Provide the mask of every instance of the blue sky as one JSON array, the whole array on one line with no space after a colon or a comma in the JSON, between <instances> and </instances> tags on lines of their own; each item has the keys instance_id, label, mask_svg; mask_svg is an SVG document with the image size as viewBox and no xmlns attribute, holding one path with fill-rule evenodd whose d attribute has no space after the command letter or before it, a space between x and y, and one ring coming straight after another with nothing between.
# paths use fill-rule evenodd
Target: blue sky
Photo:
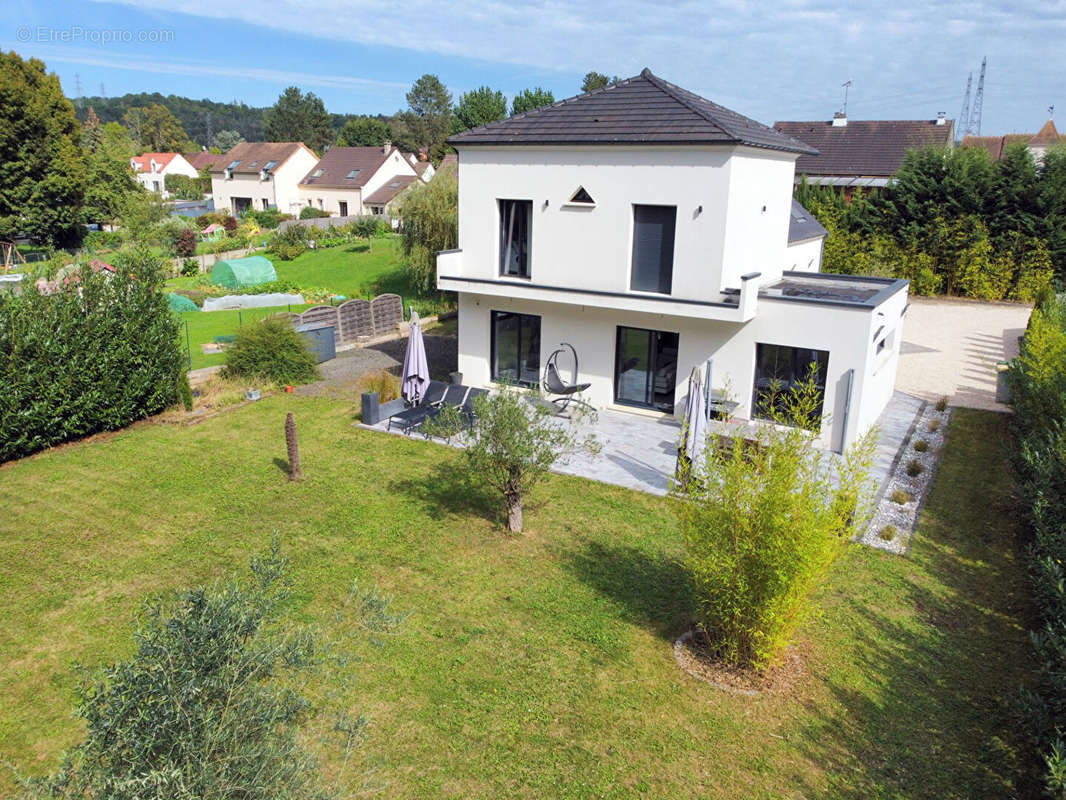
<instances>
[{"instance_id":1,"label":"blue sky","mask_svg":"<svg viewBox=\"0 0 1066 800\"><path fill-rule=\"evenodd\" d=\"M510 95L536 84L552 90L557 100L578 93L582 75L590 69L627 77L647 66L664 78L768 124L778 119L827 119L843 105L842 82L851 80L847 115L854 119L933 118L938 110L959 116L968 72L978 70L982 56L988 56L982 134L1038 130L1052 104L1066 117L1066 0L1014 0L994 3L897 0L891 4L818 0L679 2L535 0L527 3L475 0L389 2L358 0L284 0L256 3L215 0L143 0L122 3L7 0L0 12L0 47L43 59L73 95L77 73L85 95L149 91L269 106L284 87L294 84L321 96L331 112L391 113L404 106L407 87L424 72L436 73L456 95L485 83Z\"/></svg>"}]
</instances>

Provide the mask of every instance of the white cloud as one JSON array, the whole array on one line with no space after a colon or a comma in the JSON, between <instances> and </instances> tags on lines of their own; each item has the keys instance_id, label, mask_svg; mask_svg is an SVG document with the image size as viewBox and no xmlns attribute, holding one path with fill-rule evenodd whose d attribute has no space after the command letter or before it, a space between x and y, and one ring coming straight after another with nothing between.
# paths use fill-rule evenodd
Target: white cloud
<instances>
[{"instance_id":1,"label":"white cloud","mask_svg":"<svg viewBox=\"0 0 1066 800\"><path fill-rule=\"evenodd\" d=\"M346 89L369 90L380 89L391 94L397 90L409 88L407 83L382 81L348 75L334 75L252 67L236 67L199 61L195 63L176 61L172 59L156 60L133 54L126 55L109 50L105 53L98 50L78 49L65 46L33 45L3 41L0 47L20 50L49 63L54 62L103 67L140 72L233 78L277 84Z\"/></svg>"}]
</instances>

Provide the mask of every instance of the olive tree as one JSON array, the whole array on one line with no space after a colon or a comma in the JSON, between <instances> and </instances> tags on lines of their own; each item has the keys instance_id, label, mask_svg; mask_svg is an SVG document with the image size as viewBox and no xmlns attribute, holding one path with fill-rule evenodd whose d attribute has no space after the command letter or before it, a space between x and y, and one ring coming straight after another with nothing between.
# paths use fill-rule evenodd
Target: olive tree
<instances>
[{"instance_id":1,"label":"olive tree","mask_svg":"<svg viewBox=\"0 0 1066 800\"><path fill-rule=\"evenodd\" d=\"M770 424L734 427L730 433L710 434L694 464L683 460L670 498L685 545L684 563L693 578L698 626L712 652L727 663L763 669L775 663L809 611L811 593L824 583L834 562L867 519L870 491L869 473L875 438L870 434L851 446L840 459L816 446L816 432L821 424L821 395L812 376L788 392L769 391L761 408Z\"/></svg>"},{"instance_id":2,"label":"olive tree","mask_svg":"<svg viewBox=\"0 0 1066 800\"><path fill-rule=\"evenodd\" d=\"M473 419L463 434L465 469L473 479L488 485L502 495L507 511L508 529L515 534L523 531L523 499L548 473L552 466L579 452L598 453L599 446L594 434L585 433L586 424L594 418L595 411L577 404L570 406L575 410L567 417L560 417L555 407L536 392L527 393L508 388L500 392L475 398ZM435 423L426 427L429 434L449 436L462 427L459 411L446 407Z\"/></svg>"}]
</instances>

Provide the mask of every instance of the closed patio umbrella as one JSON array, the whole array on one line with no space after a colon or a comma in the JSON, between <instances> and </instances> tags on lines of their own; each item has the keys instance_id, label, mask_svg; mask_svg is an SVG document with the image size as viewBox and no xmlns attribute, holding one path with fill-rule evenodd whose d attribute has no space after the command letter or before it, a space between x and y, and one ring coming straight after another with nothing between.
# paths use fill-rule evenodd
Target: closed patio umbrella
<instances>
[{"instance_id":1,"label":"closed patio umbrella","mask_svg":"<svg viewBox=\"0 0 1066 800\"><path fill-rule=\"evenodd\" d=\"M402 376L402 395L409 402L415 404L419 402L423 396L430 379L427 358L420 323L416 315L411 322L408 343L404 360Z\"/></svg>"},{"instance_id":2,"label":"closed patio umbrella","mask_svg":"<svg viewBox=\"0 0 1066 800\"><path fill-rule=\"evenodd\" d=\"M683 421L683 439L679 447L679 459L683 454L695 468L703 445L706 421L705 401L698 368L693 368L690 374L688 386L688 392Z\"/></svg>"}]
</instances>

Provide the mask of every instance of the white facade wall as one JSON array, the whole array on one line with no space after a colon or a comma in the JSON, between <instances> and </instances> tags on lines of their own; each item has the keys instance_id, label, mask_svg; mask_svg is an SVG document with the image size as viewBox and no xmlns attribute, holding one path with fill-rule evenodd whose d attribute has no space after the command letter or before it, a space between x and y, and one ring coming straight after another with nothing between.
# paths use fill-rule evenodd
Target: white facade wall
<instances>
[{"instance_id":1,"label":"white facade wall","mask_svg":"<svg viewBox=\"0 0 1066 800\"><path fill-rule=\"evenodd\" d=\"M136 180L148 191L157 191L166 199L170 194L165 188L165 176L169 174L177 174L195 178L199 175L195 168L182 155L178 154L173 158L160 170L139 171L134 167Z\"/></svg>"},{"instance_id":2,"label":"white facade wall","mask_svg":"<svg viewBox=\"0 0 1066 800\"><path fill-rule=\"evenodd\" d=\"M300 185L300 191L301 207L310 206L326 211L333 215L343 216L339 203L344 202L348 205L347 215L357 216L366 213L362 201L362 193L360 188L347 189L317 188L312 186Z\"/></svg>"},{"instance_id":3,"label":"white facade wall","mask_svg":"<svg viewBox=\"0 0 1066 800\"><path fill-rule=\"evenodd\" d=\"M811 239L798 241L788 246L786 252L786 264L785 269L789 271L808 272L821 272L821 267L824 241L824 236Z\"/></svg>"},{"instance_id":4,"label":"white facade wall","mask_svg":"<svg viewBox=\"0 0 1066 800\"><path fill-rule=\"evenodd\" d=\"M716 212L725 216L726 222L721 288L740 286L740 275L760 271L760 286L776 281L787 266L786 250L790 223L795 157L751 148L737 148L729 161L730 180L727 205Z\"/></svg>"},{"instance_id":5,"label":"white facade wall","mask_svg":"<svg viewBox=\"0 0 1066 800\"><path fill-rule=\"evenodd\" d=\"M212 193L216 209L234 210L233 197L243 197L252 198L252 207L257 210L263 209L263 199L283 213L299 213L301 202L298 183L314 166L318 160L308 148L298 148L290 157L274 168L268 180L261 180L260 173L235 173L231 179L227 180L224 173L212 173Z\"/></svg>"},{"instance_id":6,"label":"white facade wall","mask_svg":"<svg viewBox=\"0 0 1066 800\"><path fill-rule=\"evenodd\" d=\"M533 200L530 280L533 284L629 293L634 203L677 206L672 296L718 302L722 288L740 288L740 275L753 271L763 272L762 285L788 266L786 251L795 154L773 153L765 157L750 148L675 148L665 149L614 147L571 149L478 147L463 150L459 163L459 238L463 276L495 280L499 273L498 199ZM594 208L571 206L566 202L581 185L597 203ZM742 205L745 213L728 211L732 202ZM768 206L752 220L750 210Z\"/></svg>"},{"instance_id":7,"label":"white facade wall","mask_svg":"<svg viewBox=\"0 0 1066 800\"><path fill-rule=\"evenodd\" d=\"M333 215L342 215L339 203L345 201L348 205L347 215L357 216L371 213L363 204L363 198L367 197L395 176L408 176L417 174L409 160L404 157L400 151L395 149L373 175L359 187L344 189L321 187L305 184L299 185L300 207L309 205L326 211ZM303 178L314 169L313 165L299 178Z\"/></svg>"},{"instance_id":8,"label":"white facade wall","mask_svg":"<svg viewBox=\"0 0 1066 800\"><path fill-rule=\"evenodd\" d=\"M542 371L551 352L564 341L574 345L580 360L579 380L593 385L581 396L597 408L616 408L633 413L634 407L614 404L614 376L616 360L616 332L619 325L679 333L675 391L675 417L683 412L689 372L713 359L711 385L740 404L734 413L739 418L751 418L752 411L757 343L816 349L829 351L824 411L831 419L822 429L821 444L839 450L846 420L848 443L869 429L891 395L900 338L898 334L879 360L870 358L875 345L870 338L875 311L863 308L828 307L818 304L761 299L758 317L744 324L565 304L518 300L463 292L459 299L459 370L468 385L491 386L491 310L538 315L541 319L540 365ZM905 302L906 292L900 292L879 310L898 318L898 305ZM845 415L848 371L854 369L850 413ZM563 380L570 380L568 358L562 365Z\"/></svg>"}]
</instances>

